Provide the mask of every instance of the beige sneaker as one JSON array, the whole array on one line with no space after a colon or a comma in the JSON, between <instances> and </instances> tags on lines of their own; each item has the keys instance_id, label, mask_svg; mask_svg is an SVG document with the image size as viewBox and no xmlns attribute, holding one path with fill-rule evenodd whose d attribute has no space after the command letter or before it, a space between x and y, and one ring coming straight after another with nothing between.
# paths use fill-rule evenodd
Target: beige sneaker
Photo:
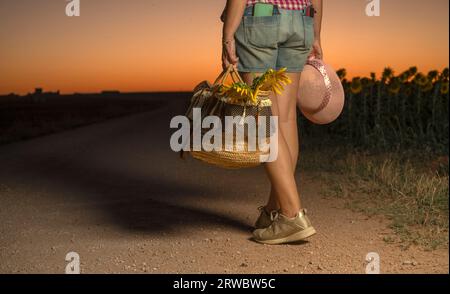
<instances>
[{"instance_id":1,"label":"beige sneaker","mask_svg":"<svg viewBox=\"0 0 450 294\"><path fill-rule=\"evenodd\" d=\"M254 230L253 234L255 241L262 243L269 244L273 245L298 241L305 239L315 234L316 232L312 226L310 221L306 215L306 210L304 209L299 212L295 218L289 218L280 213L276 213L273 218L274 219L271 225L266 228L258 229Z\"/></svg>"},{"instance_id":2,"label":"beige sneaker","mask_svg":"<svg viewBox=\"0 0 450 294\"><path fill-rule=\"evenodd\" d=\"M275 210L270 213L267 212L264 205L257 208L260 212L260 214L254 226L257 229L261 229L269 227L272 223L274 218L277 213Z\"/></svg>"}]
</instances>

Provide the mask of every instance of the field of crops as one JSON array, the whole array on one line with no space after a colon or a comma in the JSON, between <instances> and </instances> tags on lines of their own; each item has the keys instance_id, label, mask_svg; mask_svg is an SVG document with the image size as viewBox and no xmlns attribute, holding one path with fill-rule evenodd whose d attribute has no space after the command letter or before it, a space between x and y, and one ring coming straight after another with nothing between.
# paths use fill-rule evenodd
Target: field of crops
<instances>
[{"instance_id":1,"label":"field of crops","mask_svg":"<svg viewBox=\"0 0 450 294\"><path fill-rule=\"evenodd\" d=\"M367 214L382 214L392 221L390 226L397 235L385 238L389 242L398 242L406 247L414 244L423 246L428 249L448 246L448 228L449 224L448 203L448 186L449 164L448 160L449 104L449 70L431 71L426 74L418 72L416 66L397 75L387 67L379 78L374 72L368 77L357 77L347 80L345 69L338 70L338 74L344 86L346 98L344 109L340 117L331 124L321 126L310 123L303 116L299 116L301 145L300 167L309 172L315 171L317 176L324 184L324 194L347 199L348 207Z\"/></svg>"},{"instance_id":2,"label":"field of crops","mask_svg":"<svg viewBox=\"0 0 450 294\"><path fill-rule=\"evenodd\" d=\"M343 84L346 95L346 100L343 112L339 118L330 125L322 126L314 126L301 116L300 121L300 133L312 135L325 135L339 138L342 142L355 146L375 148L385 150L392 150L408 148L425 148L437 153L448 154L449 111L449 72L448 67L442 71L431 71L426 74L418 72L417 67L412 67L406 71L397 75L390 68L386 68L379 78L375 73L371 73L369 77L356 77L352 79L347 79L345 69L337 70Z\"/></svg>"}]
</instances>

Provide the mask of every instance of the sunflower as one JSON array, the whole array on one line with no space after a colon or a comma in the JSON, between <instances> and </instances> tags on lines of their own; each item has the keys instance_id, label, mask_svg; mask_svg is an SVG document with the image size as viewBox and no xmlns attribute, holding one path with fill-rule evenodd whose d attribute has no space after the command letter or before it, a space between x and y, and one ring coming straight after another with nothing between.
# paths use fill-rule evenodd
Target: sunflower
<instances>
[{"instance_id":1,"label":"sunflower","mask_svg":"<svg viewBox=\"0 0 450 294\"><path fill-rule=\"evenodd\" d=\"M418 70L418 68L414 66L412 67L410 67L407 71L410 77L415 76L417 74Z\"/></svg>"},{"instance_id":2,"label":"sunflower","mask_svg":"<svg viewBox=\"0 0 450 294\"><path fill-rule=\"evenodd\" d=\"M445 68L442 72L440 76L440 78L444 80L448 80L449 78L449 68Z\"/></svg>"},{"instance_id":3,"label":"sunflower","mask_svg":"<svg viewBox=\"0 0 450 294\"><path fill-rule=\"evenodd\" d=\"M363 88L371 87L373 85L373 81L370 79L366 77L365 77L361 79L361 84Z\"/></svg>"},{"instance_id":4,"label":"sunflower","mask_svg":"<svg viewBox=\"0 0 450 294\"><path fill-rule=\"evenodd\" d=\"M429 81L423 86L421 86L421 88L423 92L427 92L431 91L434 87L434 85L431 80L427 80Z\"/></svg>"},{"instance_id":5,"label":"sunflower","mask_svg":"<svg viewBox=\"0 0 450 294\"><path fill-rule=\"evenodd\" d=\"M388 89L389 93L393 94L395 95L399 93L401 88L401 78L393 78L390 83Z\"/></svg>"},{"instance_id":6,"label":"sunflower","mask_svg":"<svg viewBox=\"0 0 450 294\"><path fill-rule=\"evenodd\" d=\"M363 87L362 84L361 79L359 77L355 77L354 79L353 77L351 84L350 89L353 94L357 94L361 92Z\"/></svg>"},{"instance_id":7,"label":"sunflower","mask_svg":"<svg viewBox=\"0 0 450 294\"><path fill-rule=\"evenodd\" d=\"M285 75L286 68L283 68L277 71L270 69L261 76L259 78L255 79L252 87L256 93L260 90L265 91L271 91L277 94L281 94L284 89L284 87L292 82L286 74Z\"/></svg>"},{"instance_id":8,"label":"sunflower","mask_svg":"<svg viewBox=\"0 0 450 294\"><path fill-rule=\"evenodd\" d=\"M428 75L428 79L430 79L433 83L439 76L439 72L435 70L433 70L429 72Z\"/></svg>"},{"instance_id":9,"label":"sunflower","mask_svg":"<svg viewBox=\"0 0 450 294\"><path fill-rule=\"evenodd\" d=\"M441 82L441 87L440 91L442 95L447 95L449 92L449 82L443 82L442 84Z\"/></svg>"},{"instance_id":10,"label":"sunflower","mask_svg":"<svg viewBox=\"0 0 450 294\"><path fill-rule=\"evenodd\" d=\"M398 77L401 83L405 83L408 82L411 76L409 71L406 71L404 72Z\"/></svg>"},{"instance_id":11,"label":"sunflower","mask_svg":"<svg viewBox=\"0 0 450 294\"><path fill-rule=\"evenodd\" d=\"M251 86L243 82L236 82L230 85L221 85L219 93L226 96L230 99L230 103L246 103L250 102L255 106L258 102L258 96L260 91L271 91L280 94L284 90L284 86L290 84L291 80L287 76L285 72L287 68L283 68L277 71L271 69L267 70L264 74L254 79Z\"/></svg>"},{"instance_id":12,"label":"sunflower","mask_svg":"<svg viewBox=\"0 0 450 294\"><path fill-rule=\"evenodd\" d=\"M236 82L230 85L222 85L219 92L221 95L225 95L229 98L231 103L238 103L251 101L254 102L254 98L253 91L246 83L240 82Z\"/></svg>"},{"instance_id":13,"label":"sunflower","mask_svg":"<svg viewBox=\"0 0 450 294\"><path fill-rule=\"evenodd\" d=\"M340 80L343 81L345 79L346 75L347 74L346 69L342 68L342 69L337 70L337 72L336 72Z\"/></svg>"},{"instance_id":14,"label":"sunflower","mask_svg":"<svg viewBox=\"0 0 450 294\"><path fill-rule=\"evenodd\" d=\"M428 77L422 74L423 73L418 73L414 78L414 82L418 85L422 87L426 86L429 81Z\"/></svg>"},{"instance_id":15,"label":"sunflower","mask_svg":"<svg viewBox=\"0 0 450 294\"><path fill-rule=\"evenodd\" d=\"M389 80L394 76L394 72L392 68L388 67L386 67L383 71L382 75L382 79L383 83L387 81L388 80Z\"/></svg>"}]
</instances>

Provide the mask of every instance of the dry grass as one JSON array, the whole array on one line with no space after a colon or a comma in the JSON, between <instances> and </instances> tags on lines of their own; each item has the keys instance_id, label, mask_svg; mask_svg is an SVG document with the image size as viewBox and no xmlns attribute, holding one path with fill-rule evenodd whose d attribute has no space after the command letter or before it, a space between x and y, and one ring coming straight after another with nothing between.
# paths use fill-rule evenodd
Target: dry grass
<instances>
[{"instance_id":1,"label":"dry grass","mask_svg":"<svg viewBox=\"0 0 450 294\"><path fill-rule=\"evenodd\" d=\"M441 247L448 247L448 227L449 219L448 200L449 196L448 181L448 156L433 157L419 152L373 154L345 148L333 148L329 150L305 149L302 154L300 165L302 169L317 173L326 184L322 192L326 195L346 198L349 208L371 215L382 214L388 217L391 221L391 227L396 234L386 238L386 242L395 242L406 248L414 243L427 249L433 249Z\"/></svg>"}]
</instances>

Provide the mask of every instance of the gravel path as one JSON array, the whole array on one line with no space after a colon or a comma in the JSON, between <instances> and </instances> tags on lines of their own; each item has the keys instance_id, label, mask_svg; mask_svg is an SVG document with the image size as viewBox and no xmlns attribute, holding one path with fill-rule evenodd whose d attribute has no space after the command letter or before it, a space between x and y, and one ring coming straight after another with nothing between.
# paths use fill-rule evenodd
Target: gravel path
<instances>
[{"instance_id":1,"label":"gravel path","mask_svg":"<svg viewBox=\"0 0 450 294\"><path fill-rule=\"evenodd\" d=\"M171 117L182 110L180 101L171 101L165 106L154 111L113 120L56 134L0 147L0 273L64 273L66 265L65 255L74 250L81 257L81 273L365 273L365 258L368 252L376 252L381 256L381 273L449 273L448 250L428 252L413 247L403 252L398 246L385 243L382 238L390 232L383 218L370 218L344 209L342 200L324 198L317 193L320 183L299 168L297 176L302 197L318 233L307 242L278 246L261 245L250 240L251 227L258 213L256 208L264 202L269 186L262 168L235 171L221 170L190 159L183 161L169 149L169 122Z\"/></svg>"}]
</instances>

